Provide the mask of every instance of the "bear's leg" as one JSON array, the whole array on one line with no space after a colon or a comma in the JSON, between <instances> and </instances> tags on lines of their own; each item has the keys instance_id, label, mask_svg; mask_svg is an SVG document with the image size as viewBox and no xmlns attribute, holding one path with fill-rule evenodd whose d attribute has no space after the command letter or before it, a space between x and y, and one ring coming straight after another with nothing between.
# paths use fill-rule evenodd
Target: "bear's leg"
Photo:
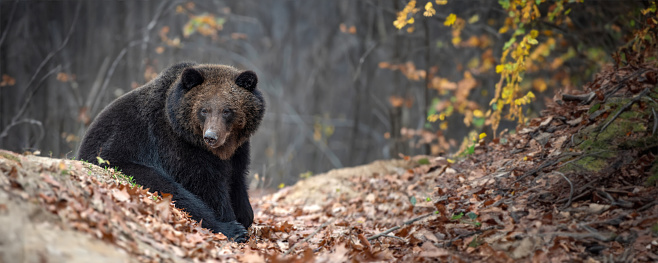
<instances>
[{"instance_id":1,"label":"bear's leg","mask_svg":"<svg viewBox=\"0 0 658 263\"><path fill-rule=\"evenodd\" d=\"M167 176L163 175L152 168L136 164L128 163L119 163L115 165L120 168L123 173L131 176L135 179L136 183L150 189L150 191L158 191L160 194L165 193L172 194L172 198L175 203L176 207L181 208L188 212L192 218L198 221L202 221L202 226L217 232L221 232L230 239L234 239L237 242L244 242L248 239L246 229L239 223L235 221L223 222L216 217L213 210L206 205L203 201Z\"/></svg>"},{"instance_id":2,"label":"bear's leg","mask_svg":"<svg viewBox=\"0 0 658 263\"><path fill-rule=\"evenodd\" d=\"M232 203L233 210L235 214L236 220L246 228L248 228L252 225L254 217L252 207L249 201L249 199L246 185L245 184L244 175L234 177L234 181L230 190L230 195Z\"/></svg>"},{"instance_id":3,"label":"bear's leg","mask_svg":"<svg viewBox=\"0 0 658 263\"><path fill-rule=\"evenodd\" d=\"M231 160L232 168L232 173L230 179L230 194L231 204L237 221L241 223L245 228L249 228L252 225L254 217L252 207L249 201L247 182L248 167L250 160L250 143L247 141L237 149Z\"/></svg>"}]
</instances>

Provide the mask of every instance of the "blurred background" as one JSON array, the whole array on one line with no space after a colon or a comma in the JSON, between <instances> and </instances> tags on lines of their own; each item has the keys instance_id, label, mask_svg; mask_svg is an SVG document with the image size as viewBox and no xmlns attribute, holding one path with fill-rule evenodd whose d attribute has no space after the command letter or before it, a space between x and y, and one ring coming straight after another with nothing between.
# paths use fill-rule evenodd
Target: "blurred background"
<instances>
[{"instance_id":1,"label":"blurred background","mask_svg":"<svg viewBox=\"0 0 658 263\"><path fill-rule=\"evenodd\" d=\"M252 139L252 174L259 174L254 184L265 188L291 184L299 179L336 168L359 165L376 160L421 154L447 155L464 149L473 136L482 132L492 134L489 117L496 84L502 79L495 69L500 63L503 50L519 32L508 29L519 21L510 21L509 1L430 1L435 14L425 16L428 1L343 0L333 1L276 0L208 1L16 1L0 0L0 148L21 152L30 151L45 156L72 158L90 122L109 102L154 78L161 70L178 61L225 64L257 72L268 107L262 126ZM520 87L523 94L531 90L536 98L522 107L525 117L537 116L557 90L568 91L588 81L598 69L611 60L610 55L631 31L633 22L623 16L644 1L597 1L590 4L564 0L539 5L537 11L547 17L558 10L565 14L563 19L534 21L532 27L538 29L540 43L529 55L534 63L529 63ZM517 121L503 120L496 133L513 132ZM412 12L400 13L413 3ZM406 26L394 25L396 20L405 21Z\"/></svg>"}]
</instances>

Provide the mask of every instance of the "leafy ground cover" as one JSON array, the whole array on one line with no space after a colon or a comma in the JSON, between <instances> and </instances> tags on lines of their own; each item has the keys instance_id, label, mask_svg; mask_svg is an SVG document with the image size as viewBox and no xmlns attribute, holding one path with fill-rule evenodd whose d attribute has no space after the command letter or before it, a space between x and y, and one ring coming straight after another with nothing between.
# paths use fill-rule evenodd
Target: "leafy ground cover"
<instances>
[{"instance_id":1,"label":"leafy ground cover","mask_svg":"<svg viewBox=\"0 0 658 263\"><path fill-rule=\"evenodd\" d=\"M254 197L255 225L250 229L251 239L242 245L230 242L221 234L214 234L202 228L174 206L169 195L157 196L131 184L128 178L111 169L105 170L85 162L46 158L0 151L0 248L0 255L5 262L41 261L70 262L92 259L96 261L183 262L187 261L302 262L387 261L511 262L518 261L549 262L575 261L588 262L610 262L625 261L650 262L658 260L658 207L656 182L658 178L657 91L658 68L636 63L622 68L606 68L578 93L557 95L540 117L512 132L504 131L498 136L489 135L478 141L471 154L458 158L415 156L333 171L312 177L272 194Z\"/></svg>"}]
</instances>

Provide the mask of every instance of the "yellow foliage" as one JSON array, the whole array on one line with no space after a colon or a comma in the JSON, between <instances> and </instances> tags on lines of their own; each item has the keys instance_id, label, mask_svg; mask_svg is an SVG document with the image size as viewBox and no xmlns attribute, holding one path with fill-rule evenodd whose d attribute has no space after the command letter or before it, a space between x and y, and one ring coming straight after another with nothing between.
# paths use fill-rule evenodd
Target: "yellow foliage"
<instances>
[{"instance_id":1,"label":"yellow foliage","mask_svg":"<svg viewBox=\"0 0 658 263\"><path fill-rule=\"evenodd\" d=\"M458 37L453 37L452 39L452 43L454 46L458 46L461 41L461 37L457 36Z\"/></svg>"},{"instance_id":2,"label":"yellow foliage","mask_svg":"<svg viewBox=\"0 0 658 263\"><path fill-rule=\"evenodd\" d=\"M397 13L397 18L393 23L396 28L401 29L405 26L409 24L413 24L414 20L413 15L418 12L419 9L415 7L417 1L413 0L407 4L403 10Z\"/></svg>"},{"instance_id":3,"label":"yellow foliage","mask_svg":"<svg viewBox=\"0 0 658 263\"><path fill-rule=\"evenodd\" d=\"M430 17L436 14L436 10L433 7L431 2L428 2L425 6L425 11L423 15L427 17Z\"/></svg>"},{"instance_id":4,"label":"yellow foliage","mask_svg":"<svg viewBox=\"0 0 658 263\"><path fill-rule=\"evenodd\" d=\"M485 117L484 116L484 115L481 110L476 109L476 110L473 111L473 116L479 118Z\"/></svg>"},{"instance_id":5,"label":"yellow foliage","mask_svg":"<svg viewBox=\"0 0 658 263\"><path fill-rule=\"evenodd\" d=\"M432 123L437 121L439 119L439 115L437 114L432 114L433 115L429 115L427 118L428 121Z\"/></svg>"},{"instance_id":6,"label":"yellow foliage","mask_svg":"<svg viewBox=\"0 0 658 263\"><path fill-rule=\"evenodd\" d=\"M446 130L448 125L445 118L455 112L464 116L464 123L470 125L477 117L479 124L485 118L484 125L491 125L495 133L503 117L521 122L527 119L523 114L523 108L536 98L531 89L536 92L544 92L550 84L559 83L554 80L536 79L522 82L526 73L541 70L555 69L561 66L570 56L564 55L547 62L549 56L556 47L556 40L563 37L551 30L540 31L531 28L539 23L532 22L539 19L563 26L569 26L570 20L564 14L569 12L565 6L574 0L558 0L554 1L540 0L505 0L499 2L507 15L498 32L507 36L500 58L495 58L491 49L493 41L484 35L461 36L465 26L478 22L481 18L476 14L466 19L458 17L455 13L450 13L442 24L451 27L451 43L456 47L468 47L486 49L482 56L473 58L465 65L461 64L455 66L461 71L466 68L464 78L456 83L436 75L436 71L427 72L417 69L410 63L394 65L383 62L378 67L399 70L410 80L417 81L429 78L428 88L437 89L442 96L453 94L452 99L434 105L432 113L427 116L428 123L440 121L439 129ZM493 98L490 102L491 107L485 115L479 108L477 103L468 99L469 94L477 84L471 73L477 75L493 70L500 75L500 80L496 83ZM399 29L406 27L407 32L414 32L415 15L421 10L416 7L417 1L409 1L397 15L394 26ZM448 0L437 0L425 2L423 15L427 17L435 16L437 11L434 5L446 5ZM488 18L488 23L491 27L497 22ZM439 42L436 47L441 48L446 44ZM541 8L545 14L540 13L539 5L546 5ZM645 12L655 12L655 3L653 9Z\"/></svg>"},{"instance_id":7,"label":"yellow foliage","mask_svg":"<svg viewBox=\"0 0 658 263\"><path fill-rule=\"evenodd\" d=\"M451 13L446 19L444 23L445 26L450 26L454 24L457 18L457 16L455 14Z\"/></svg>"},{"instance_id":8,"label":"yellow foliage","mask_svg":"<svg viewBox=\"0 0 658 263\"><path fill-rule=\"evenodd\" d=\"M496 73L499 74L504 71L505 66L501 64L502 65L497 65L495 68Z\"/></svg>"}]
</instances>

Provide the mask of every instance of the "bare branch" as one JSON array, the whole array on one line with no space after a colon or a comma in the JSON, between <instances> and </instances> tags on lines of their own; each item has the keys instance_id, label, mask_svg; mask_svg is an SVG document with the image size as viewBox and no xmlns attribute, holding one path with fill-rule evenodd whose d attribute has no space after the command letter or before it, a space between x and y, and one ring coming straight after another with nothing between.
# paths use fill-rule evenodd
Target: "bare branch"
<instances>
[{"instance_id":1,"label":"bare branch","mask_svg":"<svg viewBox=\"0 0 658 263\"><path fill-rule=\"evenodd\" d=\"M399 229L403 226L409 225L415 222L435 214L435 212L430 212L432 213L425 214L402 223L402 225L393 227L388 229L385 231L377 234L366 239L369 241L373 240L379 237L388 235L390 233Z\"/></svg>"},{"instance_id":2,"label":"bare branch","mask_svg":"<svg viewBox=\"0 0 658 263\"><path fill-rule=\"evenodd\" d=\"M17 0L16 0L13 5L9 17L7 26L2 35L0 38L0 46L1 46L5 39L11 27L16 8L19 1Z\"/></svg>"},{"instance_id":3,"label":"bare branch","mask_svg":"<svg viewBox=\"0 0 658 263\"><path fill-rule=\"evenodd\" d=\"M632 99L628 103L621 107L619 111L603 126L597 135L601 133L617 118L625 111L642 97L648 93L650 89L649 88L645 88L642 92Z\"/></svg>"},{"instance_id":4,"label":"bare branch","mask_svg":"<svg viewBox=\"0 0 658 263\"><path fill-rule=\"evenodd\" d=\"M41 63L25 87L26 90L29 89L32 83L36 78L43 68L50 60L53 56L64 48L68 42L73 32L78 19L81 7L82 2L78 2L78 7L77 5L75 16L67 34L64 40L59 47L55 50L50 52L46 57ZM15 115L12 119L12 123L19 119L21 115Z\"/></svg>"},{"instance_id":5,"label":"bare branch","mask_svg":"<svg viewBox=\"0 0 658 263\"><path fill-rule=\"evenodd\" d=\"M570 192L569 197L567 203L564 203L566 204L562 206L563 209L568 207L571 205L572 199L574 193L574 189L573 184L564 174L560 172L555 171L553 172L560 175L569 183L570 187Z\"/></svg>"},{"instance_id":6,"label":"bare branch","mask_svg":"<svg viewBox=\"0 0 658 263\"><path fill-rule=\"evenodd\" d=\"M334 220L334 218L331 219L324 223L319 227L316 230L301 241L296 243L287 251L282 255L285 256L289 254L300 244L305 243L309 240L321 230L325 228L327 225L331 224Z\"/></svg>"},{"instance_id":7,"label":"bare branch","mask_svg":"<svg viewBox=\"0 0 658 263\"><path fill-rule=\"evenodd\" d=\"M122 49L113 62L109 69L107 74L104 79L103 85L101 87L99 92L95 98L93 98L93 103L88 104L89 110L92 115L90 116L95 116L97 109L99 106L100 100L103 96L102 95L106 89L119 61L123 58L123 56L127 53L128 49L141 43L141 40L136 40L130 42L127 46Z\"/></svg>"},{"instance_id":8,"label":"bare branch","mask_svg":"<svg viewBox=\"0 0 658 263\"><path fill-rule=\"evenodd\" d=\"M21 107L11 120L10 124L7 125L0 134L0 138L4 138L4 137L8 136L8 131L14 126L25 122L29 119L19 119L24 113L31 101L34 95L39 89L44 80L61 69L61 65L59 65L53 69L43 76L37 85L36 88L31 91L29 91L24 103L23 103ZM27 121L33 124L33 122ZM38 123L41 125L41 122Z\"/></svg>"}]
</instances>

